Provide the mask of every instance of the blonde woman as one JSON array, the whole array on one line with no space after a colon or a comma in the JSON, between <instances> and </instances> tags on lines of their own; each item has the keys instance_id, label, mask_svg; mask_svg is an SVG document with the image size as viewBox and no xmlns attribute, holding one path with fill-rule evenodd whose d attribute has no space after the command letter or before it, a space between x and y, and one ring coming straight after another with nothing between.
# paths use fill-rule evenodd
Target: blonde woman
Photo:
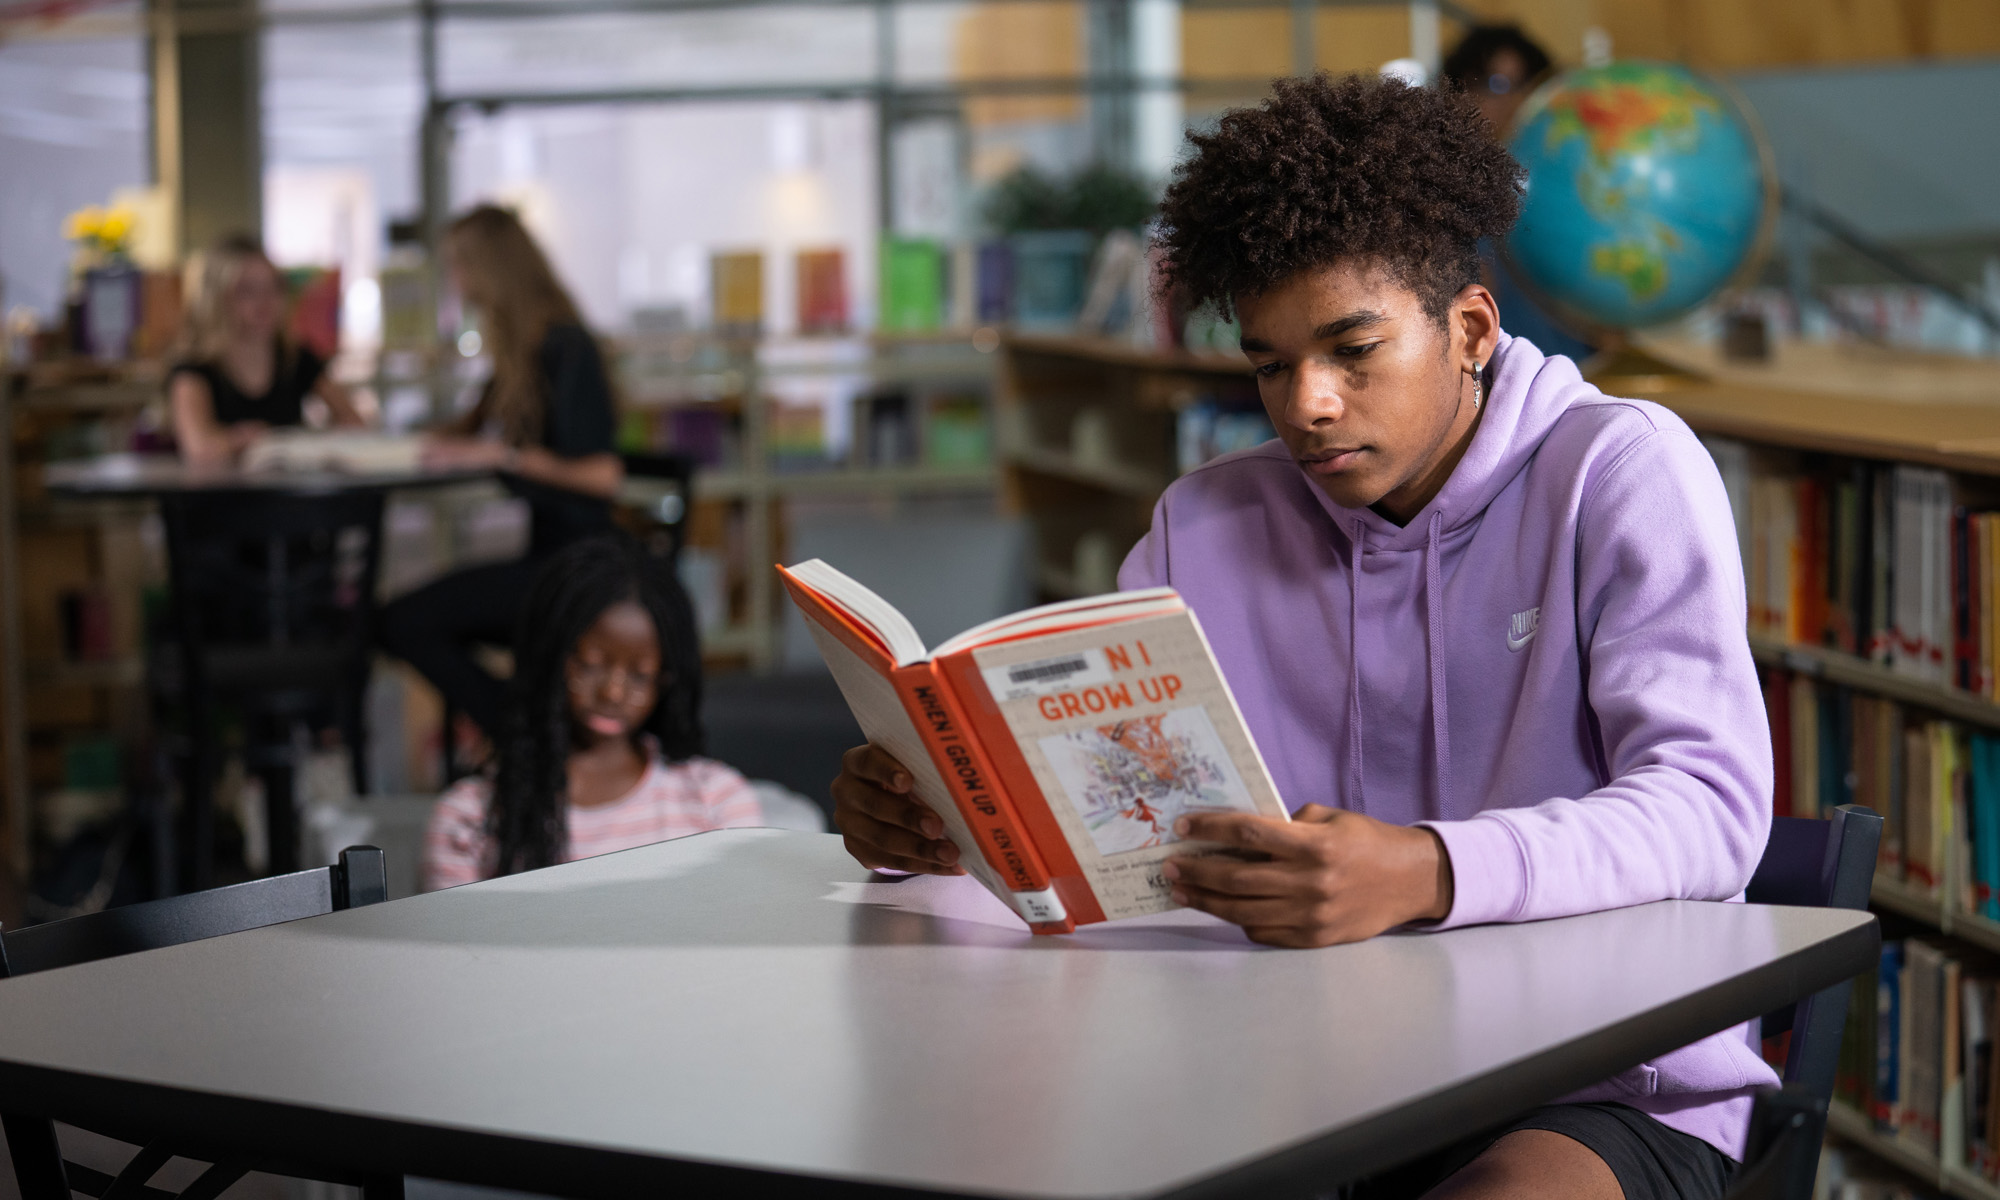
<instances>
[{"instance_id":1,"label":"blonde woman","mask_svg":"<svg viewBox=\"0 0 2000 1200\"><path fill-rule=\"evenodd\" d=\"M608 502L623 480L623 464L614 451L614 405L602 355L539 247L511 211L480 205L453 222L444 241L445 261L461 298L474 311L495 372L477 405L431 438L424 456L432 466L497 468L505 485L528 503L531 515L530 548L523 560L477 567L453 574L393 603L382 613L382 640L389 650L408 660L491 737L499 732L504 686L481 668L470 653L474 643L510 644L516 617L541 561L569 544L612 527Z\"/></svg>"},{"instance_id":2,"label":"blonde woman","mask_svg":"<svg viewBox=\"0 0 2000 1200\"><path fill-rule=\"evenodd\" d=\"M316 395L327 405L336 424L359 425L363 421L344 389L327 376L325 360L284 336L284 295L277 270L255 239L233 235L193 259L186 279L187 317L167 384L174 434L183 459L197 465L227 464L271 427L303 425L305 398Z\"/></svg>"}]
</instances>

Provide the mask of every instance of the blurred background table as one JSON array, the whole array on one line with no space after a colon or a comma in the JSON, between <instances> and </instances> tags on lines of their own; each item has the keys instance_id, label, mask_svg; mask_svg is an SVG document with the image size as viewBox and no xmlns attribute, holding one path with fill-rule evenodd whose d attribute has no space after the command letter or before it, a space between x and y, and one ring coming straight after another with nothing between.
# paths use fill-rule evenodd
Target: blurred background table
<instances>
[{"instance_id":1,"label":"blurred background table","mask_svg":"<svg viewBox=\"0 0 2000 1200\"><path fill-rule=\"evenodd\" d=\"M385 498L390 492L463 483L492 474L461 469L269 470L193 466L167 455L113 454L45 467L42 484L55 498L156 501L164 527L169 580L167 612L150 616L143 670L147 694L183 784L178 836L164 804L150 812L156 878L199 889L215 883L215 787L224 745L217 703L230 702L240 714L244 767L262 781L270 871L297 870L300 843L294 785L298 766L314 735L337 730L359 792L365 791L367 742L363 705L373 650Z\"/></svg>"}]
</instances>

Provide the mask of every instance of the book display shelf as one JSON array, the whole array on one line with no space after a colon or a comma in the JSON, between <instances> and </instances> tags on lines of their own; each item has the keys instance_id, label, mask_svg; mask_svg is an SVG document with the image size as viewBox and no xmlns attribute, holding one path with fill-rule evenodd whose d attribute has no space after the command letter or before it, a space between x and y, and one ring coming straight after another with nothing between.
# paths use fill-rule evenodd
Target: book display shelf
<instances>
[{"instance_id":1,"label":"book display shelf","mask_svg":"<svg viewBox=\"0 0 2000 1200\"><path fill-rule=\"evenodd\" d=\"M620 448L629 452L672 451L696 461L686 576L699 611L713 612L702 635L705 653L719 664L768 670L777 660L781 618L772 563L786 560L787 513L807 504L842 503L894 508L946 497L991 499L996 489L992 402L997 340L965 334L731 338L689 333L638 335L612 344L622 401Z\"/></svg>"},{"instance_id":2,"label":"book display shelf","mask_svg":"<svg viewBox=\"0 0 2000 1200\"><path fill-rule=\"evenodd\" d=\"M1851 348L1782 346L1770 364L1733 364L1700 347L1660 343L1645 347L1666 369L1599 373L1594 380L1608 392L1654 399L1686 419L1714 454L1735 511L1749 597L1749 641L1763 680L1772 727L1779 815L1815 816L1840 803L1861 803L1882 812L1886 823L1872 902L1886 924L1881 969L1856 981L1830 1127L1836 1137L1947 1195L1992 1200L2000 1191L2000 1063L1994 1029L2000 1026L2000 364Z\"/></svg>"},{"instance_id":3,"label":"book display shelf","mask_svg":"<svg viewBox=\"0 0 2000 1200\"><path fill-rule=\"evenodd\" d=\"M117 787L117 756L105 731L128 731L143 719L140 607L146 587L159 583L141 531L150 506L143 503L69 504L47 497L40 481L44 462L129 446L142 413L160 397L160 368L147 363L106 366L66 362L0 371L0 587L0 782L6 789L7 862L22 877L31 863L32 796L56 790L97 792Z\"/></svg>"},{"instance_id":4,"label":"book display shelf","mask_svg":"<svg viewBox=\"0 0 2000 1200\"><path fill-rule=\"evenodd\" d=\"M1108 339L1012 334L1004 339L995 392L1003 504L1031 521L1038 559L1036 584L1045 599L1055 601L1115 590L1115 574L1126 552L1148 530L1154 501L1177 475L1220 452L1258 443L1272 436L1247 365L1241 356L1141 347Z\"/></svg>"}]
</instances>

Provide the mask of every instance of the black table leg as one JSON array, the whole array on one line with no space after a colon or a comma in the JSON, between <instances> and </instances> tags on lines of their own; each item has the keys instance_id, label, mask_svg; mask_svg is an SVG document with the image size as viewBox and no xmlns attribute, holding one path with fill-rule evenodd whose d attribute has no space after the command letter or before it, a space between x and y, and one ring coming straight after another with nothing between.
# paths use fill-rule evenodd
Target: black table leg
<instances>
[{"instance_id":1,"label":"black table leg","mask_svg":"<svg viewBox=\"0 0 2000 1200\"><path fill-rule=\"evenodd\" d=\"M404 1177L400 1175L370 1177L362 1186L363 1200L404 1200Z\"/></svg>"}]
</instances>

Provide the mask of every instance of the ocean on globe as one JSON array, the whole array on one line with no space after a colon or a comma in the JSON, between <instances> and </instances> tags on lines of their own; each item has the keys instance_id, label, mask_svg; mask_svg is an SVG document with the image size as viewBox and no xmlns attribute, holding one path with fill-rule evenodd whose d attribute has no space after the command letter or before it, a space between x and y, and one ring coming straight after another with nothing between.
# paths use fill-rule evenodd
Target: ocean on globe
<instances>
[{"instance_id":1,"label":"ocean on globe","mask_svg":"<svg viewBox=\"0 0 2000 1200\"><path fill-rule=\"evenodd\" d=\"M1521 112L1509 149L1526 169L1527 187L1522 216L1504 245L1508 261L1531 288L1560 309L1598 326L1631 329L1671 319L1701 304L1735 276L1756 249L1767 203L1765 171L1755 130L1726 95L1686 68L1664 63L1621 62L1566 72L1538 90Z\"/></svg>"}]
</instances>

